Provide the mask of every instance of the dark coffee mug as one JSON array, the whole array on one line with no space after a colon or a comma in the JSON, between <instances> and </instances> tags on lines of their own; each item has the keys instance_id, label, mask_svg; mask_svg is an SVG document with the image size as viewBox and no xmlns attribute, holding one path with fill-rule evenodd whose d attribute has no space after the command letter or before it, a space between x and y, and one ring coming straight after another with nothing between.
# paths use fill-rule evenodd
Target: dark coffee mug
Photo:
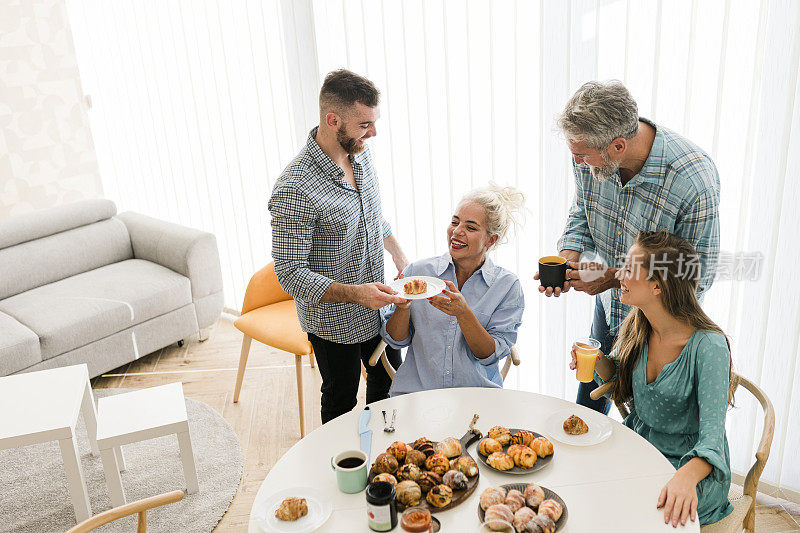
<instances>
[{"instance_id":1,"label":"dark coffee mug","mask_svg":"<svg viewBox=\"0 0 800 533\"><path fill-rule=\"evenodd\" d=\"M558 287L562 288L566 280L567 262L565 258L558 256L546 256L539 259L539 275L541 286L546 287Z\"/></svg>"}]
</instances>

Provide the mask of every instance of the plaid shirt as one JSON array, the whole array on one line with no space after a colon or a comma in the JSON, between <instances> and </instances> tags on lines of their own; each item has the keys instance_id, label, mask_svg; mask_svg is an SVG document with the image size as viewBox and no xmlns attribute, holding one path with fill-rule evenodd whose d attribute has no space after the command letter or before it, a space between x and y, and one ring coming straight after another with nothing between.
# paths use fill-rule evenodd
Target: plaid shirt
<instances>
[{"instance_id":1,"label":"plaid shirt","mask_svg":"<svg viewBox=\"0 0 800 533\"><path fill-rule=\"evenodd\" d=\"M282 173L275 184L269 203L272 229L272 251L277 276L281 287L295 299L298 317L303 330L329 341L350 344L362 342L378 335L380 330L380 312L356 304L346 303L324 303L319 301L332 283L359 284L384 281L383 239L391 234L391 228L382 215L378 182L371 160L369 148L351 159L357 190L344 180L344 171L323 152L315 140L317 127L310 132L306 145Z\"/></svg>"},{"instance_id":2,"label":"plaid shirt","mask_svg":"<svg viewBox=\"0 0 800 533\"><path fill-rule=\"evenodd\" d=\"M694 246L700 256L701 276L698 297L702 296L713 282L719 250L719 204L720 184L718 172L711 158L693 143L673 132L644 119L639 119L656 128L656 135L649 155L641 171L622 187L619 172L609 181L601 182L592 177L589 166L573 164L576 181L576 192L564 232L558 242L558 250L596 251L608 265L619 268L623 265L625 256L639 231L654 231L665 229L686 239ZM619 302L620 291L617 287L600 294L612 335L616 335L619 327L630 307Z\"/></svg>"}]
</instances>

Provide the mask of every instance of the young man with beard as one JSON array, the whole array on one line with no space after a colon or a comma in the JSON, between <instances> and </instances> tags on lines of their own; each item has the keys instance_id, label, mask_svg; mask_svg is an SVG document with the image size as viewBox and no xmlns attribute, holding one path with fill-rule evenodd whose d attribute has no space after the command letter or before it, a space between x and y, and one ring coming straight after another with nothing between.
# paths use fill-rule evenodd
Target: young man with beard
<instances>
[{"instance_id":1,"label":"young man with beard","mask_svg":"<svg viewBox=\"0 0 800 533\"><path fill-rule=\"evenodd\" d=\"M700 265L688 262L683 268L700 268L702 278L696 293L700 298L713 282L719 250L719 176L713 160L696 145L674 132L638 116L637 104L623 84L616 80L608 82L586 82L569 100L557 121L572 153L576 190L565 229L558 243L560 255L568 260L567 281L562 288L538 288L548 296L558 296L571 288L597 297L590 336L601 342L602 353L610 353L620 325L630 309L620 301L620 284L615 276L638 232L664 229L689 241L700 255ZM593 382L580 384L576 402L607 414L610 404L604 397L594 402L588 395L598 386ZM580 260L583 252L595 253L600 259L593 261Z\"/></svg>"},{"instance_id":2,"label":"young man with beard","mask_svg":"<svg viewBox=\"0 0 800 533\"><path fill-rule=\"evenodd\" d=\"M275 268L280 285L295 299L299 320L313 347L322 379L321 415L323 424L355 407L362 360L367 370L367 404L387 397L391 380L382 365L371 366L366 363L380 341L380 307L405 302L384 281L383 248L389 251L399 273L409 264L382 213L378 182L366 140L376 135L375 123L378 118L379 91L369 80L347 70L337 70L326 75L319 97L320 123L310 133L304 147L278 178L269 201ZM387 355L394 367L400 366L401 360L398 350L387 348Z\"/></svg>"}]
</instances>

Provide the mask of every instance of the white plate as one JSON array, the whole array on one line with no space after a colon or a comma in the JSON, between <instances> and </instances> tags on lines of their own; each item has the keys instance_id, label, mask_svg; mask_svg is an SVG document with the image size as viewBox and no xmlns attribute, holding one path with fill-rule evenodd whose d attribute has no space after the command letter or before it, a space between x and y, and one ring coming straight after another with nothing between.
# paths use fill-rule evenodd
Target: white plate
<instances>
[{"instance_id":1,"label":"white plate","mask_svg":"<svg viewBox=\"0 0 800 533\"><path fill-rule=\"evenodd\" d=\"M446 287L444 281L438 278L427 276L411 276L392 281L389 286L398 293L398 296L411 300L426 299L441 293ZM404 284L409 281L415 279L427 282L427 290L425 293L413 295L406 294L404 291Z\"/></svg>"},{"instance_id":2,"label":"white plate","mask_svg":"<svg viewBox=\"0 0 800 533\"><path fill-rule=\"evenodd\" d=\"M305 487L296 487L279 491L269 496L265 502L260 505L255 515L255 521L262 531L272 533L309 533L321 527L331 515L332 509L332 501L316 489ZM295 521L281 521L275 517L275 511L284 499L291 496L305 498L308 508L308 513L304 516Z\"/></svg>"},{"instance_id":3,"label":"white plate","mask_svg":"<svg viewBox=\"0 0 800 533\"><path fill-rule=\"evenodd\" d=\"M545 424L545 431L549 433L555 440L565 444L577 446L590 446L598 444L606 440L611 436L613 429L611 421L608 417L600 413L586 409L565 409L555 413L548 418ZM564 421L574 414L584 420L589 428L587 433L580 435L570 435L563 430L563 425Z\"/></svg>"}]
</instances>

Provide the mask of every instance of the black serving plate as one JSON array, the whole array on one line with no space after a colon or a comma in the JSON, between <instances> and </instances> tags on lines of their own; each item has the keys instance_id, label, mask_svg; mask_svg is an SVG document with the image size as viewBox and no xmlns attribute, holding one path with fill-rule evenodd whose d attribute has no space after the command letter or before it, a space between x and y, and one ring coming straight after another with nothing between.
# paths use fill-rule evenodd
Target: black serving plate
<instances>
[{"instance_id":1,"label":"black serving plate","mask_svg":"<svg viewBox=\"0 0 800 533\"><path fill-rule=\"evenodd\" d=\"M528 469L521 468L515 465L511 470L500 470L493 467L486 462L486 457L484 456L478 451L477 446L475 451L479 461L487 467L497 472L508 474L527 474L535 472L544 468L551 462L555 454L555 444L554 447L554 453L543 458L539 457L533 467ZM541 437L546 438L546 436L531 430L525 430L532 433L535 438ZM523 430L519 428L508 428L512 435L517 432ZM511 443L503 446L503 452L507 452L507 451ZM550 438L546 439L552 443Z\"/></svg>"},{"instance_id":2,"label":"black serving plate","mask_svg":"<svg viewBox=\"0 0 800 533\"><path fill-rule=\"evenodd\" d=\"M539 485L543 490L545 494L545 499L552 499L558 502L562 507L563 511L561 516L556 523L556 531L562 530L568 518L568 512L567 507L563 499L555 492L543 486ZM523 493L528 483L514 483L501 485L507 492L514 489L515 489ZM478 515L481 523L484 523L485 513L478 502Z\"/></svg>"}]
</instances>

